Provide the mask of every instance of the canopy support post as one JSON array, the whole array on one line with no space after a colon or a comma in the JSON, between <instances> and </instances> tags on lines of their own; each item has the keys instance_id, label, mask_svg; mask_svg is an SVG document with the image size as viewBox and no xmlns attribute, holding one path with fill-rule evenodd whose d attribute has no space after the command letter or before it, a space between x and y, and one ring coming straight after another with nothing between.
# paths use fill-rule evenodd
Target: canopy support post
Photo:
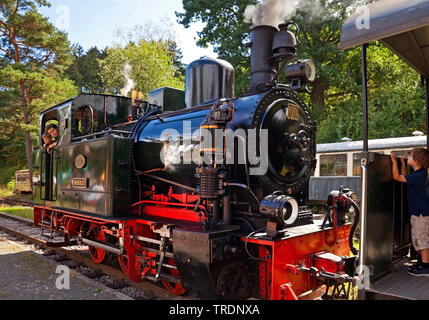
<instances>
[{"instance_id":1,"label":"canopy support post","mask_svg":"<svg viewBox=\"0 0 429 320\"><path fill-rule=\"evenodd\" d=\"M368 152L368 102L367 79L367 50L368 44L363 44L362 47L362 89L363 111L363 152Z\"/></svg>"},{"instance_id":2,"label":"canopy support post","mask_svg":"<svg viewBox=\"0 0 429 320\"><path fill-rule=\"evenodd\" d=\"M427 150L429 150L429 80L426 76L424 79L425 88L426 104L426 126L427 144Z\"/></svg>"}]
</instances>

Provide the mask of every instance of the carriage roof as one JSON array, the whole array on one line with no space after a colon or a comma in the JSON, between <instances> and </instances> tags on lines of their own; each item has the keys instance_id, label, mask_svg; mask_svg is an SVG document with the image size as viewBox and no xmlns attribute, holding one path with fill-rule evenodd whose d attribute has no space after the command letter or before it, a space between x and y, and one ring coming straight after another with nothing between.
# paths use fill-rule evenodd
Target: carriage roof
<instances>
[{"instance_id":1,"label":"carriage roof","mask_svg":"<svg viewBox=\"0 0 429 320\"><path fill-rule=\"evenodd\" d=\"M378 40L395 53L419 73L429 79L429 1L425 0L381 0L366 6L367 17L369 24L364 29L359 23L360 19L364 18L365 11L358 10L350 16L343 26L341 34L340 49L347 49L368 43L372 41Z\"/></svg>"},{"instance_id":2,"label":"carriage roof","mask_svg":"<svg viewBox=\"0 0 429 320\"><path fill-rule=\"evenodd\" d=\"M427 137L425 136L415 136L411 137L405 137L393 138L377 139L369 140L369 150L392 149L412 148L416 147L425 146ZM317 152L320 153L336 152L353 151L361 151L363 147L363 141L351 141L349 142L332 143L320 144L317 145Z\"/></svg>"}]
</instances>

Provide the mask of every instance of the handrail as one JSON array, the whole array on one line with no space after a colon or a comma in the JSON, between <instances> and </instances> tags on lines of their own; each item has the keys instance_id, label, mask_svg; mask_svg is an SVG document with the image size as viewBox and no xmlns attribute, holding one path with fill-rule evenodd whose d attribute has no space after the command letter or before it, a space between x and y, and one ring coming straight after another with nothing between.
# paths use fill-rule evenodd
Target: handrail
<instances>
[{"instance_id":1,"label":"handrail","mask_svg":"<svg viewBox=\"0 0 429 320\"><path fill-rule=\"evenodd\" d=\"M73 138L72 137L72 141L78 141L87 138L95 137L98 135L116 133L126 134L130 134L132 133L131 131L119 130L103 130L105 131L98 132L91 134L77 137Z\"/></svg>"}]
</instances>

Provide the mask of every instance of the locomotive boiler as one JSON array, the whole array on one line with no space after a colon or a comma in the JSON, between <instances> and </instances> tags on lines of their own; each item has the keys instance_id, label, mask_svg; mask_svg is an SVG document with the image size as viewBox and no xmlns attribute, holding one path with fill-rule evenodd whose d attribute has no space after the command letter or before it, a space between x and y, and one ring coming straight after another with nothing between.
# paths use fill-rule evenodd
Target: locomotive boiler
<instances>
[{"instance_id":1,"label":"locomotive boiler","mask_svg":"<svg viewBox=\"0 0 429 320\"><path fill-rule=\"evenodd\" d=\"M296 54L296 38L290 23L276 27L258 26L250 31L251 67L251 81L248 92L240 97L234 97L234 69L227 61L202 57L187 67L185 92L171 88L163 88L150 92L146 102L134 94L132 99L114 96L82 94L42 113L40 119L40 134L51 122L58 126L58 140L56 149L51 155L41 148L33 153L34 165L33 169L34 223L46 230L62 232L64 240L49 245L66 246L78 243L88 245L91 258L98 263L103 263L107 254L116 254L123 271L134 281L148 280L162 283L169 291L179 295L189 291L210 299L244 299L250 297L265 299L301 299L319 297L329 286L353 281L355 257L350 257L351 225L343 220L344 214L353 202L346 192L335 193L325 223L321 226L313 221L313 212L307 207L309 179L315 167L316 137L316 124L311 118L307 107L296 91L315 79L314 65L308 60L291 63L285 69L290 85L279 84L279 74Z\"/></svg>"}]
</instances>

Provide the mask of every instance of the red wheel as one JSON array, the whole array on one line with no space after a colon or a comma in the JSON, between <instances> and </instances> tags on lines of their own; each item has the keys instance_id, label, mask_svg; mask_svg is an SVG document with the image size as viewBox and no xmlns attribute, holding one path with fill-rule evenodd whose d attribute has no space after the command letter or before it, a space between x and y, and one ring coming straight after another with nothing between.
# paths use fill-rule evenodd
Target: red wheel
<instances>
[{"instance_id":1,"label":"red wheel","mask_svg":"<svg viewBox=\"0 0 429 320\"><path fill-rule=\"evenodd\" d=\"M186 293L186 289L183 287L181 283L173 282L165 280L161 280L164 286L167 290L175 295L182 295ZM179 276L179 272L175 269L167 268L170 274L177 277ZM168 265L176 266L175 265L174 259L170 258L166 259Z\"/></svg>"},{"instance_id":2,"label":"red wheel","mask_svg":"<svg viewBox=\"0 0 429 320\"><path fill-rule=\"evenodd\" d=\"M91 258L94 262L99 264L103 262L106 256L106 251L102 249L93 247L92 246L88 246ZM105 236L103 231L101 231L101 227L95 226L91 226L90 231L91 238L95 240L100 242L104 242L105 240Z\"/></svg>"},{"instance_id":3,"label":"red wheel","mask_svg":"<svg viewBox=\"0 0 429 320\"><path fill-rule=\"evenodd\" d=\"M122 255L118 255L118 261L121 268L124 273L129 274L129 268L128 259L127 257ZM135 268L136 270L140 270L141 266L141 262L137 261L135 261ZM140 277L136 279L131 279L136 282L141 282L142 280Z\"/></svg>"}]
</instances>

